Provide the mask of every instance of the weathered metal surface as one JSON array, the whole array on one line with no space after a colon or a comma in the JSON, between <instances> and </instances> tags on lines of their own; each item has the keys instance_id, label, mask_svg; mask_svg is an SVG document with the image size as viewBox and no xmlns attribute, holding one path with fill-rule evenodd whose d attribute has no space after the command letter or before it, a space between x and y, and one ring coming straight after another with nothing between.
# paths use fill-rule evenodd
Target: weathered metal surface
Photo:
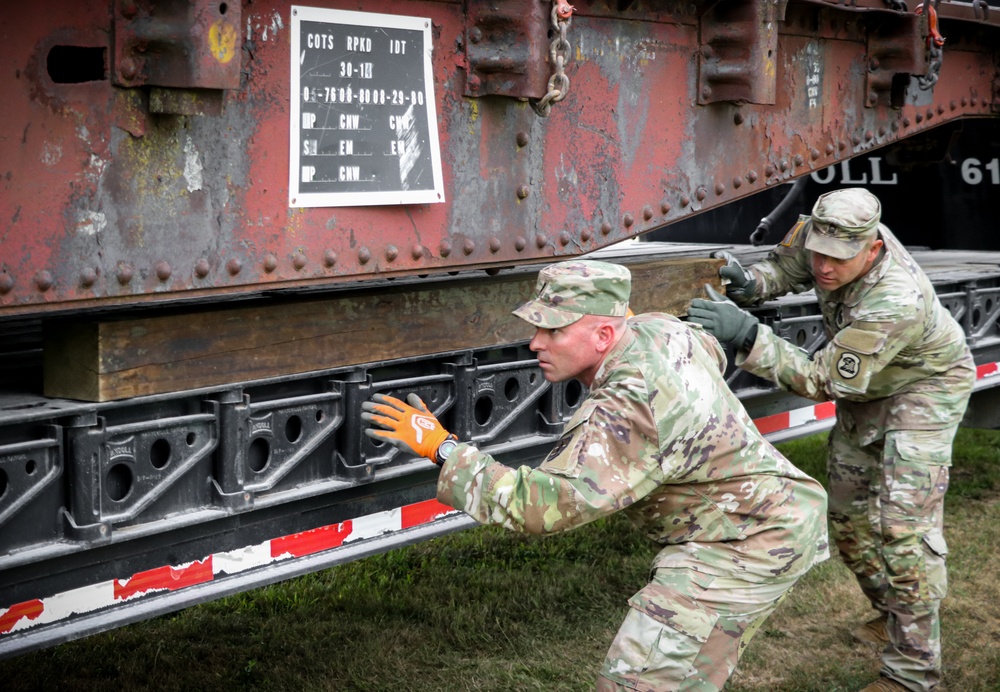
<instances>
[{"instance_id":1,"label":"weathered metal surface","mask_svg":"<svg viewBox=\"0 0 1000 692\"><path fill-rule=\"evenodd\" d=\"M548 64L549 41L547 36L551 3L544 0L472 0L467 3L467 29L464 40L469 72L465 92L467 96L499 95L525 99L530 98L537 99L544 96L551 68Z\"/></svg>"},{"instance_id":2,"label":"weathered metal surface","mask_svg":"<svg viewBox=\"0 0 1000 692\"><path fill-rule=\"evenodd\" d=\"M240 86L240 44L241 10L239 3L214 0L114 0L114 14L112 82L118 86L133 87L148 85L186 89L234 89Z\"/></svg>"},{"instance_id":3,"label":"weathered metal surface","mask_svg":"<svg viewBox=\"0 0 1000 692\"><path fill-rule=\"evenodd\" d=\"M778 24L783 21L787 0L725 0L711 6L700 20L701 48L699 55L699 80L698 103L702 105L727 101L770 105L775 103Z\"/></svg>"},{"instance_id":4,"label":"weathered metal surface","mask_svg":"<svg viewBox=\"0 0 1000 692\"><path fill-rule=\"evenodd\" d=\"M700 105L698 66L705 31L718 31L707 3L577 2L568 38L574 49L566 70L573 88L544 120L517 97L466 97L469 74L465 42L471 26L465 3L406 0L378 3L326 1L321 6L429 18L433 27L433 70L446 203L423 205L294 209L288 207L290 2L263 0L226 10L240 15L238 86L211 84L199 66L169 67L170 74L187 72L183 86L219 88L223 99L220 115L174 115L151 112L149 87L122 87L120 35L121 12L126 0L107 6L59 0L10 7L0 32L0 85L6 97L0 124L0 315L254 293L266 290L471 268L494 269L582 253L658 228L952 120L996 115L998 12L977 18L972 9L941 3L941 31L946 37L940 78L931 91L918 90L911 79L897 109L880 98L868 105L872 52L911 41L910 24L878 0L855 3L789 2L771 54L769 28L747 43L757 54L746 64L774 60L774 103L717 102ZM61 74L59 46L76 47L107 61L75 81ZM177 34L198 44L201 19ZM174 3L137 3L135 7L172 8Z\"/></svg>"}]
</instances>

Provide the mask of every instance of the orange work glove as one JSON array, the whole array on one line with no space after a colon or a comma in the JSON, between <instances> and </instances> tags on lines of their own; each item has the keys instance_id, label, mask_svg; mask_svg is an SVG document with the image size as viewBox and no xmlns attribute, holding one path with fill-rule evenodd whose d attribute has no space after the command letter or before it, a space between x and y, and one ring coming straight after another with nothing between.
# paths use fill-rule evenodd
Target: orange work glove
<instances>
[{"instance_id":1,"label":"orange work glove","mask_svg":"<svg viewBox=\"0 0 1000 692\"><path fill-rule=\"evenodd\" d=\"M438 463L437 452L442 442L449 438L458 439L441 426L435 416L431 414L419 397L412 393L407 396L408 403L391 396L380 394L375 394L372 401L362 403L362 419L371 423L376 427L365 428L364 433L371 438L388 442L402 451L427 458Z\"/></svg>"}]
</instances>

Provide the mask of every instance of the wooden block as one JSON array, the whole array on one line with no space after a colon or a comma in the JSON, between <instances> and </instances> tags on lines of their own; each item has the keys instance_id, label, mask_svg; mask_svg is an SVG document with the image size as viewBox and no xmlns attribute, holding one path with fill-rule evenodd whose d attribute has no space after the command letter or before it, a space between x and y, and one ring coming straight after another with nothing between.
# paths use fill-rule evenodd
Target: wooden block
<instances>
[{"instance_id":1,"label":"wooden block","mask_svg":"<svg viewBox=\"0 0 1000 692\"><path fill-rule=\"evenodd\" d=\"M98 402L201 388L389 360L514 343L530 339L534 330L510 312L532 295L538 270L527 269L489 278L402 284L381 289L317 298L297 298L243 306L125 320L111 319L47 326L44 338L44 395ZM659 311L682 315L706 282L718 287L719 260L677 259L625 263L633 273L632 305L635 312Z\"/></svg>"}]
</instances>

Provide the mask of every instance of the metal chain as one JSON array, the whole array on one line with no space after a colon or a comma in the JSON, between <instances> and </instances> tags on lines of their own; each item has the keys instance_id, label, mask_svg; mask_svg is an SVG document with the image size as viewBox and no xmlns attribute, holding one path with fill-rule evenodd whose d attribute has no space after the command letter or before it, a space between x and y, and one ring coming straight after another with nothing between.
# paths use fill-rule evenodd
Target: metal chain
<instances>
[{"instance_id":1,"label":"metal chain","mask_svg":"<svg viewBox=\"0 0 1000 692\"><path fill-rule=\"evenodd\" d=\"M945 41L938 29L938 21L936 7L940 0L927 0L926 7L928 18L928 66L926 75L917 76L918 87L924 91L932 89L940 77L943 58L943 52L942 47ZM922 14L924 10L924 4L920 4L914 11L915 14Z\"/></svg>"},{"instance_id":2,"label":"metal chain","mask_svg":"<svg viewBox=\"0 0 1000 692\"><path fill-rule=\"evenodd\" d=\"M555 68L547 83L548 92L539 101L531 103L538 116L547 117L551 111L551 104L564 100L569 90L570 81L564 70L566 62L570 54L572 48L566 37L567 31L571 23L572 13L573 8L563 0L553 0L553 6L550 14L554 37L550 45L550 59Z\"/></svg>"}]
</instances>

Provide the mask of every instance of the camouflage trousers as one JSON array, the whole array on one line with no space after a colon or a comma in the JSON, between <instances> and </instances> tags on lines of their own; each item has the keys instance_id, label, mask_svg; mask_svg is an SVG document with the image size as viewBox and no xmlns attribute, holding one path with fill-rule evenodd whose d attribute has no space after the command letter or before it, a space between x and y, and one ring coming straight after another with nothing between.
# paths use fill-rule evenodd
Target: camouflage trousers
<instances>
[{"instance_id":1,"label":"camouflage trousers","mask_svg":"<svg viewBox=\"0 0 1000 692\"><path fill-rule=\"evenodd\" d=\"M679 568L655 568L652 580L629 600L630 609L609 650L597 682L597 692L624 690L659 692L676 690L714 692L721 690L737 664L741 654L761 625L788 593L799 577L780 577L760 584L729 576L717 576Z\"/></svg>"},{"instance_id":2,"label":"camouflage trousers","mask_svg":"<svg viewBox=\"0 0 1000 692\"><path fill-rule=\"evenodd\" d=\"M934 431L890 430L882 439L862 447L855 433L844 427L839 419L829 438L829 507L832 535L844 562L851 569L874 608L887 616L887 633L890 640L882 655L882 673L915 691L930 690L939 683L941 666L939 606L947 591L946 544L942 531L944 499L948 485L952 442L958 427Z\"/></svg>"}]
</instances>

